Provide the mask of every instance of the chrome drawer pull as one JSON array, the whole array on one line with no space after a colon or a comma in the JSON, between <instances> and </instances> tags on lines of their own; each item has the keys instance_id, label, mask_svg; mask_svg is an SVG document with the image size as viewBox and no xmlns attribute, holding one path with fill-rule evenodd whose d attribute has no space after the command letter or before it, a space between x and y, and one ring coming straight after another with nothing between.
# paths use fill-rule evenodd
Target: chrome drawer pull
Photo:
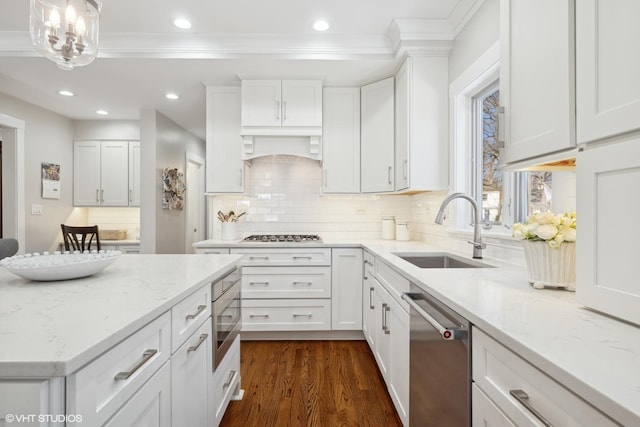
<instances>
[{"instance_id":1,"label":"chrome drawer pull","mask_svg":"<svg viewBox=\"0 0 640 427\"><path fill-rule=\"evenodd\" d=\"M312 317L312 313L304 314L293 313L293 316L294 318L299 317L306 317L310 318Z\"/></svg>"},{"instance_id":2,"label":"chrome drawer pull","mask_svg":"<svg viewBox=\"0 0 640 427\"><path fill-rule=\"evenodd\" d=\"M388 319L387 314L390 310L390 308L388 304L383 304L383 310L384 324L383 329L385 333L386 334L390 334L390 332L389 328L387 324Z\"/></svg>"},{"instance_id":3,"label":"chrome drawer pull","mask_svg":"<svg viewBox=\"0 0 640 427\"><path fill-rule=\"evenodd\" d=\"M249 317L252 318L260 317L267 318L269 317L269 314L250 314Z\"/></svg>"},{"instance_id":4,"label":"chrome drawer pull","mask_svg":"<svg viewBox=\"0 0 640 427\"><path fill-rule=\"evenodd\" d=\"M312 282L310 281L295 281L291 283L295 286L296 285L304 285L311 286L312 284Z\"/></svg>"},{"instance_id":5,"label":"chrome drawer pull","mask_svg":"<svg viewBox=\"0 0 640 427\"><path fill-rule=\"evenodd\" d=\"M196 351L207 338L208 336L208 334L202 334L199 339L197 343L194 346L188 347L188 353Z\"/></svg>"},{"instance_id":6,"label":"chrome drawer pull","mask_svg":"<svg viewBox=\"0 0 640 427\"><path fill-rule=\"evenodd\" d=\"M132 375L150 360L159 350L153 349L149 349L144 352L142 358L131 370L127 371L120 372L113 378L118 381L129 379Z\"/></svg>"},{"instance_id":7,"label":"chrome drawer pull","mask_svg":"<svg viewBox=\"0 0 640 427\"><path fill-rule=\"evenodd\" d=\"M230 371L229 374L228 380L227 382L223 384L223 389L229 387L233 381L234 377L235 379L236 371Z\"/></svg>"},{"instance_id":8,"label":"chrome drawer pull","mask_svg":"<svg viewBox=\"0 0 640 427\"><path fill-rule=\"evenodd\" d=\"M207 308L207 306L205 305L200 305L197 307L197 311L193 314L186 315L186 320L191 320L195 318Z\"/></svg>"},{"instance_id":9,"label":"chrome drawer pull","mask_svg":"<svg viewBox=\"0 0 640 427\"><path fill-rule=\"evenodd\" d=\"M267 256L250 256L249 259L252 260L269 260L269 257Z\"/></svg>"},{"instance_id":10,"label":"chrome drawer pull","mask_svg":"<svg viewBox=\"0 0 640 427\"><path fill-rule=\"evenodd\" d=\"M370 291L369 294L370 308L371 310L375 309L375 308L372 301L372 294L374 290L374 287L370 287L369 290Z\"/></svg>"},{"instance_id":11,"label":"chrome drawer pull","mask_svg":"<svg viewBox=\"0 0 640 427\"><path fill-rule=\"evenodd\" d=\"M521 404L533 415L543 424L548 427L553 427L553 425L541 414L532 406L529 400L529 397L525 391L516 389L517 390L510 390L510 394Z\"/></svg>"},{"instance_id":12,"label":"chrome drawer pull","mask_svg":"<svg viewBox=\"0 0 640 427\"><path fill-rule=\"evenodd\" d=\"M311 260L312 258L312 256L293 256L293 260Z\"/></svg>"},{"instance_id":13,"label":"chrome drawer pull","mask_svg":"<svg viewBox=\"0 0 640 427\"><path fill-rule=\"evenodd\" d=\"M269 284L269 282L267 281L264 281L260 282L249 282L249 285L252 286L257 285L261 285L268 286Z\"/></svg>"}]
</instances>

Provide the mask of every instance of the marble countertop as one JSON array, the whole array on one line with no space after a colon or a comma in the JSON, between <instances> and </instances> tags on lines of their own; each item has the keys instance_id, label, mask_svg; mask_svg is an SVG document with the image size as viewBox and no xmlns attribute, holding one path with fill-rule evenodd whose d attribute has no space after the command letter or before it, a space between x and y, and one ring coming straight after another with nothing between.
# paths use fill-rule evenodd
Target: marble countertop
<instances>
[{"instance_id":1,"label":"marble countertop","mask_svg":"<svg viewBox=\"0 0 640 427\"><path fill-rule=\"evenodd\" d=\"M442 248L415 241L402 242L390 240L352 241L326 239L321 243L307 243L294 245L308 247L362 247L371 252L397 271L468 319L474 324L535 365L544 372L581 396L624 425L640 425L640 328L585 308L577 303L575 293L550 289L538 290L529 285L525 268L491 259L482 260L498 268L464 269L421 269L396 256L395 252L443 252ZM292 247L292 244L248 244L235 241L209 240L195 245L201 247ZM446 250L470 259L472 248L466 253Z\"/></svg>"},{"instance_id":2,"label":"marble countertop","mask_svg":"<svg viewBox=\"0 0 640 427\"><path fill-rule=\"evenodd\" d=\"M51 377L68 375L98 356L206 284L224 275L236 266L241 257L236 255L132 255L122 256L101 272L85 278L56 282L33 282L18 277L4 269L0 269L0 378L23 377Z\"/></svg>"}]
</instances>

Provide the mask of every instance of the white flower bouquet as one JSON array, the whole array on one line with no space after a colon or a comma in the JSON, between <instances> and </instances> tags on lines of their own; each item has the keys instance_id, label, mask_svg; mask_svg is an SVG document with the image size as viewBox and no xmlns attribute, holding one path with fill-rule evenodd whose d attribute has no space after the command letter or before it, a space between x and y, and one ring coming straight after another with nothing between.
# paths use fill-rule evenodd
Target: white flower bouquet
<instances>
[{"instance_id":1,"label":"white flower bouquet","mask_svg":"<svg viewBox=\"0 0 640 427\"><path fill-rule=\"evenodd\" d=\"M550 212L532 214L525 223L515 223L512 227L512 235L520 240L543 241L547 243L551 248L557 248L564 242L576 242L576 213L554 214Z\"/></svg>"}]
</instances>

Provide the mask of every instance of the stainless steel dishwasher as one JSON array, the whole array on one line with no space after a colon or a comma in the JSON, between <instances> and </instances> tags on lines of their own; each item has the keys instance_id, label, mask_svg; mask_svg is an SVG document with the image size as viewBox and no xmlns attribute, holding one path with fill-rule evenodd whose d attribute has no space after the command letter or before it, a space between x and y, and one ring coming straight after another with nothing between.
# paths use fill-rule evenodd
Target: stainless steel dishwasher
<instances>
[{"instance_id":1,"label":"stainless steel dishwasher","mask_svg":"<svg viewBox=\"0 0 640 427\"><path fill-rule=\"evenodd\" d=\"M409 410L410 426L469 427L471 410L470 403L470 355L469 322L461 316L412 283L409 293L405 293L402 298L411 305L410 320L410 397Z\"/></svg>"}]
</instances>

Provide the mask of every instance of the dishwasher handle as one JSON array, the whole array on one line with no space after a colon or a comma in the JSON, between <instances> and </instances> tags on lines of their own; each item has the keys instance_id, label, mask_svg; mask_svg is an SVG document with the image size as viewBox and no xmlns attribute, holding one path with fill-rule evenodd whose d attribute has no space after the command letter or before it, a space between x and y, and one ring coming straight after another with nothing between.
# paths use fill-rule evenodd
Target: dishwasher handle
<instances>
[{"instance_id":1,"label":"dishwasher handle","mask_svg":"<svg viewBox=\"0 0 640 427\"><path fill-rule=\"evenodd\" d=\"M439 333L444 340L459 340L468 338L468 330L464 327L459 327L453 328L444 326L415 302L415 298L414 296L419 294L407 293L402 293L402 299L406 301L410 306L413 309ZM423 301L428 302L423 299Z\"/></svg>"}]
</instances>

